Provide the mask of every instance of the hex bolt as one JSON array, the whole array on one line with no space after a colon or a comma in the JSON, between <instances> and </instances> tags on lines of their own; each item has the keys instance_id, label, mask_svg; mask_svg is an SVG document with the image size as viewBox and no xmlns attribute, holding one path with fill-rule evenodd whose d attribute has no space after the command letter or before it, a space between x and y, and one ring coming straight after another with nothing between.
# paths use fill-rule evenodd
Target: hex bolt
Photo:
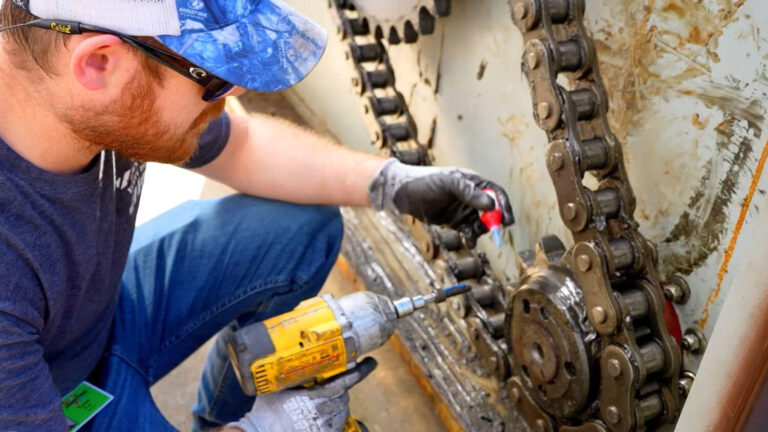
<instances>
[{"instance_id":1,"label":"hex bolt","mask_svg":"<svg viewBox=\"0 0 768 432\"><path fill-rule=\"evenodd\" d=\"M576 218L577 214L577 208L576 204L571 202L566 204L563 209L563 213L566 219L569 220L573 220Z\"/></svg>"},{"instance_id":2,"label":"hex bolt","mask_svg":"<svg viewBox=\"0 0 768 432\"><path fill-rule=\"evenodd\" d=\"M684 350L692 353L696 353L701 349L702 345L701 341L699 337L696 333L687 333L682 337L681 341L681 345Z\"/></svg>"},{"instance_id":3,"label":"hex bolt","mask_svg":"<svg viewBox=\"0 0 768 432\"><path fill-rule=\"evenodd\" d=\"M688 300L690 296L690 289L686 281L680 275L673 275L665 282L663 291L666 299L675 303L676 304L685 304Z\"/></svg>"},{"instance_id":4,"label":"hex bolt","mask_svg":"<svg viewBox=\"0 0 768 432\"><path fill-rule=\"evenodd\" d=\"M608 361L607 369L609 373L612 377L616 378L620 377L622 373L621 366L618 360L614 359L612 359Z\"/></svg>"},{"instance_id":5,"label":"hex bolt","mask_svg":"<svg viewBox=\"0 0 768 432\"><path fill-rule=\"evenodd\" d=\"M537 111L538 115L541 120L545 120L549 118L551 116L552 112L551 106L546 102L540 102L537 107Z\"/></svg>"},{"instance_id":6,"label":"hex bolt","mask_svg":"<svg viewBox=\"0 0 768 432\"><path fill-rule=\"evenodd\" d=\"M577 255L576 262L578 268L581 272L585 272L589 271L592 267L592 262L591 258L587 255L583 254L578 256Z\"/></svg>"},{"instance_id":7,"label":"hex bolt","mask_svg":"<svg viewBox=\"0 0 768 432\"><path fill-rule=\"evenodd\" d=\"M618 424L621 420L621 415L617 407L613 406L609 406L605 411L604 415L606 421L610 424Z\"/></svg>"},{"instance_id":8,"label":"hex bolt","mask_svg":"<svg viewBox=\"0 0 768 432\"><path fill-rule=\"evenodd\" d=\"M535 70L538 67L539 63L539 58L538 53L534 51L535 52L529 52L526 56L526 61L528 66L531 70Z\"/></svg>"},{"instance_id":9,"label":"hex bolt","mask_svg":"<svg viewBox=\"0 0 768 432\"><path fill-rule=\"evenodd\" d=\"M591 311L591 316L593 321L599 324L601 324L605 323L607 319L607 315L606 311L603 307L599 306L595 306Z\"/></svg>"},{"instance_id":10,"label":"hex bolt","mask_svg":"<svg viewBox=\"0 0 768 432\"><path fill-rule=\"evenodd\" d=\"M537 427L537 431L540 432L545 432L547 431L546 422L542 419L537 419L535 423Z\"/></svg>"},{"instance_id":11,"label":"hex bolt","mask_svg":"<svg viewBox=\"0 0 768 432\"><path fill-rule=\"evenodd\" d=\"M550 164L553 171L559 171L564 165L564 159L563 154L559 152L554 152L550 157Z\"/></svg>"},{"instance_id":12,"label":"hex bolt","mask_svg":"<svg viewBox=\"0 0 768 432\"><path fill-rule=\"evenodd\" d=\"M520 2L515 5L513 9L515 18L516 20L521 21L525 19L528 15L528 7L526 3L527 2Z\"/></svg>"},{"instance_id":13,"label":"hex bolt","mask_svg":"<svg viewBox=\"0 0 768 432\"><path fill-rule=\"evenodd\" d=\"M677 385L679 394L681 398L686 398L690 393L692 386L694 382L695 376L692 372L684 371L682 377L678 381Z\"/></svg>"}]
</instances>

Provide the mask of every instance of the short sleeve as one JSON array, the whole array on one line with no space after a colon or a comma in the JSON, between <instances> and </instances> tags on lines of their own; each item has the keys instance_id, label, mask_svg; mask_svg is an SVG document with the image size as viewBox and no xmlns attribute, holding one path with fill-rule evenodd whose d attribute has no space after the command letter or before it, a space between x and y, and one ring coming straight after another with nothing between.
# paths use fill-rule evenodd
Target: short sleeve
<instances>
[{"instance_id":1,"label":"short sleeve","mask_svg":"<svg viewBox=\"0 0 768 432\"><path fill-rule=\"evenodd\" d=\"M44 359L44 351L39 339L39 335L44 321L45 301L38 281L34 273L24 261L16 256L0 243L0 267L3 277L0 281L0 430L21 432L44 431L67 431L67 425L60 406L61 395L55 385L47 363Z\"/></svg>"},{"instance_id":2,"label":"short sleeve","mask_svg":"<svg viewBox=\"0 0 768 432\"><path fill-rule=\"evenodd\" d=\"M230 136L230 128L231 130L229 115L225 112L209 123L207 128L200 137L197 150L188 162L183 165L184 168L192 169L201 167L215 160L222 152L226 146Z\"/></svg>"}]
</instances>

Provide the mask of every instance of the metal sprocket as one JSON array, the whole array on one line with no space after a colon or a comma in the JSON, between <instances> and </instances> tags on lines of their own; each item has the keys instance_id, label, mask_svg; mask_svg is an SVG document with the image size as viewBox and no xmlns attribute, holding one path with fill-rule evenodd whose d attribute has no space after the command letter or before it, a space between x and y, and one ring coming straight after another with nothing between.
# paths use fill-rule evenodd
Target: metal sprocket
<instances>
[{"instance_id":1,"label":"metal sprocket","mask_svg":"<svg viewBox=\"0 0 768 432\"><path fill-rule=\"evenodd\" d=\"M415 42L420 34L426 35L434 32L436 17L447 16L450 12L450 0L346 0L353 5L363 19L367 22L375 36L380 39L385 38L390 44L397 44L403 41L407 43Z\"/></svg>"}]
</instances>

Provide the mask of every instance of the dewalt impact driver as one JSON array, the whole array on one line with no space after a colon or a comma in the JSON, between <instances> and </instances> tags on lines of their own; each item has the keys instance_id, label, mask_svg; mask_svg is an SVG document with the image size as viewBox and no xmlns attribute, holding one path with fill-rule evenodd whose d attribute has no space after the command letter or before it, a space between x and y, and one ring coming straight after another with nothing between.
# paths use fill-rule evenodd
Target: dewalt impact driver
<instances>
[{"instance_id":1,"label":"dewalt impact driver","mask_svg":"<svg viewBox=\"0 0 768 432\"><path fill-rule=\"evenodd\" d=\"M403 298L393 301L384 296L368 292L359 292L335 299L330 294L303 301L292 311L240 329L227 342L228 352L238 379L244 392L252 396L265 394L301 385L309 386L326 380L355 367L358 359L387 342L395 330L395 322L432 303L439 303L452 296L462 294L470 290L469 285L459 285L436 290L429 294ZM346 424L344 432L356 432L366 430L356 419L350 417Z\"/></svg>"}]
</instances>

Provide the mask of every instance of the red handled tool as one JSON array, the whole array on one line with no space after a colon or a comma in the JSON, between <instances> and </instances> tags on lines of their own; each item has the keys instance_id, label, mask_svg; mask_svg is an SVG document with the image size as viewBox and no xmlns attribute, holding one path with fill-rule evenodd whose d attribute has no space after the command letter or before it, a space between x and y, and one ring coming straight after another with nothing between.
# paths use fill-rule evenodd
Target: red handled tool
<instances>
[{"instance_id":1,"label":"red handled tool","mask_svg":"<svg viewBox=\"0 0 768 432\"><path fill-rule=\"evenodd\" d=\"M493 210L483 211L480 214L480 219L486 227L491 233L495 244L499 248L502 246L501 231L502 214L501 207L497 194L492 188L486 188L482 190L494 200L495 206Z\"/></svg>"}]
</instances>

